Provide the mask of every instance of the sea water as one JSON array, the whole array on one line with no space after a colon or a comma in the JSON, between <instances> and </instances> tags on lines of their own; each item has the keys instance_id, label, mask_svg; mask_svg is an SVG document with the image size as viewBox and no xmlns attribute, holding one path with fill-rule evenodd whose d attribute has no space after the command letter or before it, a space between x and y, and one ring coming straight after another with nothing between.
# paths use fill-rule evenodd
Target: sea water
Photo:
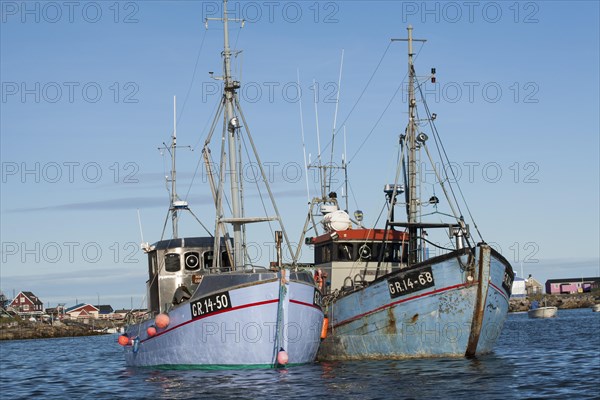
<instances>
[{"instance_id":1,"label":"sea water","mask_svg":"<svg viewBox=\"0 0 600 400\"><path fill-rule=\"evenodd\" d=\"M559 398L600 399L600 314L587 309L558 310L558 317L551 319L528 319L526 313L510 314L493 353L473 359L455 358L317 363L283 369L214 371L184 370L159 370L126 367L116 335L70 338L0 342L0 399L70 398L111 399L311 399L316 398L339 399L432 399L465 398L489 399L536 398L555 399Z\"/></svg>"}]
</instances>

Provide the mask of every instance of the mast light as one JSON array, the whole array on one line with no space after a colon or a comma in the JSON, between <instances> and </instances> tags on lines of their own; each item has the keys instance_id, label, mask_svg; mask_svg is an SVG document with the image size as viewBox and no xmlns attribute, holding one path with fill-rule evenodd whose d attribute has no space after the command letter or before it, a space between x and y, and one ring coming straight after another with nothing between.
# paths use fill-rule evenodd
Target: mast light
<instances>
[{"instance_id":1,"label":"mast light","mask_svg":"<svg viewBox=\"0 0 600 400\"><path fill-rule=\"evenodd\" d=\"M363 218L363 212L361 210L357 210L354 212L354 216L355 218L359 223L362 222Z\"/></svg>"}]
</instances>

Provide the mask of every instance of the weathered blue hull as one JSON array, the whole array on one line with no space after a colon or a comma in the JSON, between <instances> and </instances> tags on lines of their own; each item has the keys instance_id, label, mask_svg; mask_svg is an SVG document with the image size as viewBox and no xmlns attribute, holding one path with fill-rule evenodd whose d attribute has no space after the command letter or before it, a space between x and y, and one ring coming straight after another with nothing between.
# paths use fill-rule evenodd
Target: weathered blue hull
<instances>
[{"instance_id":1,"label":"weathered blue hull","mask_svg":"<svg viewBox=\"0 0 600 400\"><path fill-rule=\"evenodd\" d=\"M283 288L280 279L259 281L255 284L229 288L221 299L229 303L225 306L221 303L201 311L196 305L206 303L216 295L205 292L199 300L197 296L169 311L169 325L152 336L147 333L147 328L154 325L154 319L126 327L126 334L132 339L132 345L124 346L127 366L145 366L175 368L221 368L272 367L277 365L277 352L284 348L289 358L288 364L310 363L315 360L319 344L323 315L320 304L315 304L315 298L320 299L320 294L315 296L315 286L299 281L287 281Z\"/></svg>"},{"instance_id":2,"label":"weathered blue hull","mask_svg":"<svg viewBox=\"0 0 600 400\"><path fill-rule=\"evenodd\" d=\"M320 360L369 359L388 359L418 357L457 356L471 356L490 352L499 336L508 312L510 292L514 275L510 264L499 254L483 243L476 249L474 257L464 250L433 258L406 270L391 273L376 280L368 286L351 292L332 301L328 308L330 329L327 337L321 344L318 356Z\"/></svg>"}]
</instances>

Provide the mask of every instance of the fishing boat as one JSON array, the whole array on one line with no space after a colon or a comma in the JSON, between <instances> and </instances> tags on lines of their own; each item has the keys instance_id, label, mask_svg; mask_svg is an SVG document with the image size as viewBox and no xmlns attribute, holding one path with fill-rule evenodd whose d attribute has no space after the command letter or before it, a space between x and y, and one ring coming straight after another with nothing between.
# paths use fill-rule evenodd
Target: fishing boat
<instances>
[{"instance_id":1,"label":"fishing boat","mask_svg":"<svg viewBox=\"0 0 600 400\"><path fill-rule=\"evenodd\" d=\"M546 304L540 308L538 301L532 301L530 308L528 311L528 318L552 318L557 316L557 312L558 308L554 306L547 306Z\"/></svg>"},{"instance_id":2,"label":"fishing boat","mask_svg":"<svg viewBox=\"0 0 600 400\"><path fill-rule=\"evenodd\" d=\"M435 124L436 114L430 112L422 92L423 81L416 75L413 63L413 43L425 41L412 38L412 27L408 26L408 39L391 39L408 42L408 121L404 133L400 135L398 160L394 183L384 185L385 205L381 215L386 214L384 226L364 227L362 211L356 211L353 218L341 208L335 191L329 192L330 184L325 184L321 194L312 200L301 240L314 248L315 273L323 289L328 328L317 355L320 360L378 359L396 359L413 357L474 356L491 352L507 316L514 275L513 268L503 256L484 241L459 190L449 183L459 181L451 175L452 169L435 167L449 164ZM421 200L421 162L430 161L429 171L435 171L437 183L446 200L447 213L440 211L443 203L435 194ZM451 244L443 246L430 239L436 231ZM395 208L406 209L407 220L395 220ZM479 238L476 244L465 215L471 221ZM315 216L322 215L322 233L318 231ZM435 68L425 78L435 83ZM427 130L431 131L433 146L429 146ZM440 161L435 162L433 150L438 150ZM318 232L315 236L307 236L312 229ZM426 206L434 210L427 213L423 211Z\"/></svg>"},{"instance_id":3,"label":"fishing boat","mask_svg":"<svg viewBox=\"0 0 600 400\"><path fill-rule=\"evenodd\" d=\"M142 246L148 257L147 310L142 316L133 315L118 342L123 346L127 366L174 368L253 368L310 363L315 360L320 341L323 319L320 291L311 272L299 269L296 263L287 266L282 263L282 247L284 240L291 255L291 247L246 121L238 100L237 91L241 85L231 74L232 51L229 46L228 22L242 22L228 17L227 4L223 2L223 18L209 18L222 21L224 27L223 76L215 79L223 80L223 95L202 152L215 205L215 227L213 233L193 214L187 202L179 198L176 191L175 153L176 149L176 121L174 125L171 144L167 149L172 157L170 205L164 228L171 217L173 229L172 237ZM270 198L274 216L248 217L244 215L244 197L240 170L242 135L245 144L249 142ZM246 250L247 237L246 224L266 221L277 221L281 230L275 232L277 260L265 267L252 264ZM178 217L188 211L207 231L207 237L178 237ZM225 121L222 136L216 141L220 147L220 163L212 163L210 148L211 139L220 120ZM226 183L232 188L228 200L232 210L230 216L224 212L225 190ZM231 224L233 235L228 232Z\"/></svg>"}]
</instances>

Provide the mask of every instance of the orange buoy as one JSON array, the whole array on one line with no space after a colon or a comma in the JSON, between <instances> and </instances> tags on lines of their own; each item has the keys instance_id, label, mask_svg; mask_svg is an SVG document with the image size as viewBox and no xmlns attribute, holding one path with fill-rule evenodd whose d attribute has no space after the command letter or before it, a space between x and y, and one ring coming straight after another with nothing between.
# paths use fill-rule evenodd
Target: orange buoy
<instances>
[{"instance_id":1,"label":"orange buoy","mask_svg":"<svg viewBox=\"0 0 600 400\"><path fill-rule=\"evenodd\" d=\"M127 346L130 342L130 340L128 336L124 335L120 335L118 339L118 343L122 346Z\"/></svg>"},{"instance_id":2,"label":"orange buoy","mask_svg":"<svg viewBox=\"0 0 600 400\"><path fill-rule=\"evenodd\" d=\"M327 337L328 323L328 317L324 317L322 327L320 339L324 339Z\"/></svg>"},{"instance_id":3,"label":"orange buoy","mask_svg":"<svg viewBox=\"0 0 600 400\"><path fill-rule=\"evenodd\" d=\"M170 321L169 316L166 314L162 313L157 315L155 319L155 323L156 327L162 329L166 328L169 325Z\"/></svg>"},{"instance_id":4,"label":"orange buoy","mask_svg":"<svg viewBox=\"0 0 600 400\"><path fill-rule=\"evenodd\" d=\"M282 365L286 365L287 364L289 359L288 356L287 352L281 348L279 352L278 351L277 360L278 364Z\"/></svg>"},{"instance_id":5,"label":"orange buoy","mask_svg":"<svg viewBox=\"0 0 600 400\"><path fill-rule=\"evenodd\" d=\"M155 327L153 326L151 326L147 328L147 333L149 337L151 337L155 336L157 332Z\"/></svg>"}]
</instances>

